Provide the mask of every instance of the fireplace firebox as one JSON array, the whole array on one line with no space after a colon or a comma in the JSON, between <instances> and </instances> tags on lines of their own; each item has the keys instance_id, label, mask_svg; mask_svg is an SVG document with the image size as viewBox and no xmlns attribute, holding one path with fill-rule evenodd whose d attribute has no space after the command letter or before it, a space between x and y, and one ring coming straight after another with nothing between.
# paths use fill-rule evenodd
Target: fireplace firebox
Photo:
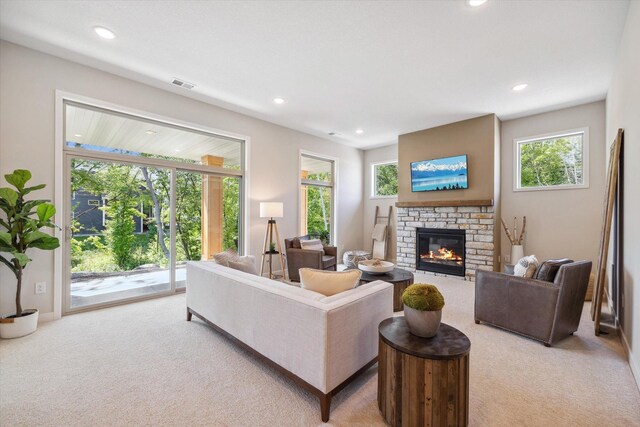
<instances>
[{"instance_id":1,"label":"fireplace firebox","mask_svg":"<svg viewBox=\"0 0 640 427\"><path fill-rule=\"evenodd\" d=\"M416 269L420 270L459 276L465 277L465 230L422 228L417 228L416 253Z\"/></svg>"}]
</instances>

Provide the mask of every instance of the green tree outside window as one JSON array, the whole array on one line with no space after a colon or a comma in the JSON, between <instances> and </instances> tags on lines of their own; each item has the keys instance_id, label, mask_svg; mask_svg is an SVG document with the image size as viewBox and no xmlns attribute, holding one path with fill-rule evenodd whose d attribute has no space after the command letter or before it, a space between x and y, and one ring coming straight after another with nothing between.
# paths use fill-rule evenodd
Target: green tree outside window
<instances>
[{"instance_id":1,"label":"green tree outside window","mask_svg":"<svg viewBox=\"0 0 640 427\"><path fill-rule=\"evenodd\" d=\"M397 163L390 163L386 164L382 164L374 165L374 196L396 196L398 193L398 170Z\"/></svg>"}]
</instances>

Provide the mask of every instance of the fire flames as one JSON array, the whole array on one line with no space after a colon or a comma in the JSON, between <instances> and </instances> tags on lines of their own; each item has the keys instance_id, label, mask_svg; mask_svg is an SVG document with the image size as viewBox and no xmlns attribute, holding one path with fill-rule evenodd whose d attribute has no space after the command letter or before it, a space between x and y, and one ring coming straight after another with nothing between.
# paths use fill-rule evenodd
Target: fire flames
<instances>
[{"instance_id":1,"label":"fire flames","mask_svg":"<svg viewBox=\"0 0 640 427\"><path fill-rule=\"evenodd\" d=\"M433 251L429 251L429 253L421 255L421 259L426 261L445 262L450 262L452 261L459 265L462 265L462 257L456 254L454 250L449 250L444 247L442 247L437 250L437 254Z\"/></svg>"}]
</instances>

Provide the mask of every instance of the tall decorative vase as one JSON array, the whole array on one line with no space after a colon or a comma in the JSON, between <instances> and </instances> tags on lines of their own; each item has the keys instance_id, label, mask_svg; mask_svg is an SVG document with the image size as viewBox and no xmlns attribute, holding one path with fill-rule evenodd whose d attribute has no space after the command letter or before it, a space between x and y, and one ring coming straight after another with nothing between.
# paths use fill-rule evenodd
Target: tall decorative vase
<instances>
[{"instance_id":1,"label":"tall decorative vase","mask_svg":"<svg viewBox=\"0 0 640 427\"><path fill-rule=\"evenodd\" d=\"M511 252L511 257L510 259L512 264L516 264L520 259L524 257L523 245L512 245Z\"/></svg>"}]
</instances>

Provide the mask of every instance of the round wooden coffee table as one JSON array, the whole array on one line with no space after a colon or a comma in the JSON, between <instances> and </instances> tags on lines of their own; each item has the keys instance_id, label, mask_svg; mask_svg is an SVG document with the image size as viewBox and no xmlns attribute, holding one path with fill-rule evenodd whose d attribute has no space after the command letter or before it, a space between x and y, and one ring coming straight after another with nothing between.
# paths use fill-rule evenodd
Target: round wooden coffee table
<instances>
[{"instance_id":1,"label":"round wooden coffee table","mask_svg":"<svg viewBox=\"0 0 640 427\"><path fill-rule=\"evenodd\" d=\"M396 267L394 270L388 273L380 275L371 274L363 271L360 280L361 284L379 280L394 284L394 289L393 308L395 312L403 310L402 294L408 286L414 283L414 275L409 271ZM351 267L347 269L357 269L357 267Z\"/></svg>"},{"instance_id":2,"label":"round wooden coffee table","mask_svg":"<svg viewBox=\"0 0 640 427\"><path fill-rule=\"evenodd\" d=\"M385 420L392 426L451 426L468 426L469 412L469 361L470 341L462 332L442 322L436 335L431 338L421 338L410 333L404 317L400 316L387 319L379 324L378 395L378 406Z\"/></svg>"}]
</instances>

